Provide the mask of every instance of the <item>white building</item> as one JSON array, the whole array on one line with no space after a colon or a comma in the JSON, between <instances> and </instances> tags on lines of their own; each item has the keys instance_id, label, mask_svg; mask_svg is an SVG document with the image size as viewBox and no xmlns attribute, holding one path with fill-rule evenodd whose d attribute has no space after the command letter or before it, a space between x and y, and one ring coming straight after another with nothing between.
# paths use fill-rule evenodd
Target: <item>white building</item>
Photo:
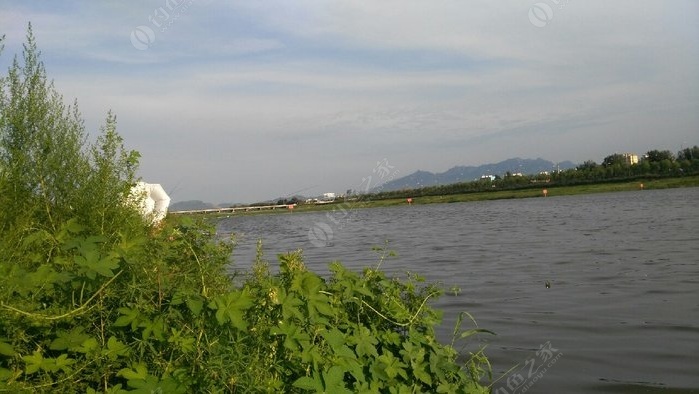
<instances>
[{"instance_id":1,"label":"white building","mask_svg":"<svg viewBox=\"0 0 699 394\"><path fill-rule=\"evenodd\" d=\"M625 153L621 156L623 156L627 165L631 165L638 164L639 160L638 156L636 154L630 153Z\"/></svg>"},{"instance_id":2,"label":"white building","mask_svg":"<svg viewBox=\"0 0 699 394\"><path fill-rule=\"evenodd\" d=\"M326 201L334 201L336 197L336 194L334 193L324 193L323 196L323 200Z\"/></svg>"}]
</instances>

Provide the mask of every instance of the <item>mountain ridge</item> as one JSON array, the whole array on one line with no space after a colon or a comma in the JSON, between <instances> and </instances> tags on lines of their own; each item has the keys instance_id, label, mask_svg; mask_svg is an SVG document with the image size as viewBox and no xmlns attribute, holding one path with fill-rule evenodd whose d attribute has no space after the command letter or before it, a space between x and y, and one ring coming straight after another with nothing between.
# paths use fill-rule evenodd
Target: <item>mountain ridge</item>
<instances>
[{"instance_id":1,"label":"mountain ridge","mask_svg":"<svg viewBox=\"0 0 699 394\"><path fill-rule=\"evenodd\" d=\"M478 166L455 166L441 173L434 173L423 170L418 170L411 174L385 183L378 186L373 191L392 191L444 185L456 183L473 181L485 175L502 176L508 172L512 174L520 173L526 175L537 174L544 171L563 170L576 167L576 164L570 161L565 161L556 163L541 158L533 159L523 159L518 157L500 161L502 162L485 164Z\"/></svg>"}]
</instances>

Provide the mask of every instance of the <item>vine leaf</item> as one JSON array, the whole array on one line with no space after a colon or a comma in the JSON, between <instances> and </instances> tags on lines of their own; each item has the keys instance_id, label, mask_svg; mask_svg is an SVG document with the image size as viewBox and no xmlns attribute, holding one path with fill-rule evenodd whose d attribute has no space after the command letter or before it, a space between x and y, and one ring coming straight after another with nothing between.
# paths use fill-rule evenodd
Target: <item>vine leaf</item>
<instances>
[{"instance_id":1,"label":"vine leaf","mask_svg":"<svg viewBox=\"0 0 699 394\"><path fill-rule=\"evenodd\" d=\"M303 329L292 322L282 321L279 325L272 329L271 333L274 335L284 335L284 346L291 351L298 351L304 348L303 345L310 342L310 336Z\"/></svg>"},{"instance_id":2,"label":"vine leaf","mask_svg":"<svg viewBox=\"0 0 699 394\"><path fill-rule=\"evenodd\" d=\"M104 355L108 356L112 360L116 360L118 356L124 357L128 356L130 352L130 347L117 339L116 337L112 336L107 340L107 348L102 351Z\"/></svg>"},{"instance_id":3,"label":"vine leaf","mask_svg":"<svg viewBox=\"0 0 699 394\"><path fill-rule=\"evenodd\" d=\"M351 394L351 391L346 388L344 382L344 368L337 366L332 366L326 373L325 371L320 374L314 373L312 377L304 376L296 380L293 384L293 386L304 390L313 391L317 393L344 393Z\"/></svg>"},{"instance_id":4,"label":"vine leaf","mask_svg":"<svg viewBox=\"0 0 699 394\"><path fill-rule=\"evenodd\" d=\"M243 331L247 329L248 324L244 317L244 312L255 304L252 297L249 293L249 290L246 288L241 291L233 291L215 298L210 307L216 310L215 316L219 324L222 325L230 322L236 329Z\"/></svg>"},{"instance_id":5,"label":"vine leaf","mask_svg":"<svg viewBox=\"0 0 699 394\"><path fill-rule=\"evenodd\" d=\"M354 337L356 344L355 351L359 357L370 356L374 357L374 358L378 357L378 352L375 346L378 342L374 334L367 327L361 326L359 330L359 335L355 335Z\"/></svg>"},{"instance_id":6,"label":"vine leaf","mask_svg":"<svg viewBox=\"0 0 699 394\"><path fill-rule=\"evenodd\" d=\"M117 376L121 376L130 381L133 380L145 380L148 375L148 371L146 365L142 363L138 363L131 368L124 368L120 370L117 374Z\"/></svg>"},{"instance_id":7,"label":"vine leaf","mask_svg":"<svg viewBox=\"0 0 699 394\"><path fill-rule=\"evenodd\" d=\"M43 355L38 351L34 351L32 355L23 356L22 359L25 361L26 365L25 373L29 375L38 372L41 368L44 362Z\"/></svg>"},{"instance_id":8,"label":"vine leaf","mask_svg":"<svg viewBox=\"0 0 699 394\"><path fill-rule=\"evenodd\" d=\"M84 327L79 326L74 328L70 331L59 331L56 338L52 341L49 347L52 350L64 350L68 349L72 350L81 346L90 336L90 335L84 333Z\"/></svg>"},{"instance_id":9,"label":"vine leaf","mask_svg":"<svg viewBox=\"0 0 699 394\"><path fill-rule=\"evenodd\" d=\"M317 375L313 377L304 376L296 380L293 384L293 386L301 389L310 391L323 392L323 383Z\"/></svg>"},{"instance_id":10,"label":"vine leaf","mask_svg":"<svg viewBox=\"0 0 699 394\"><path fill-rule=\"evenodd\" d=\"M0 355L1 355L9 357L13 357L16 353L16 352L11 344L6 343L3 339L0 339Z\"/></svg>"},{"instance_id":11,"label":"vine leaf","mask_svg":"<svg viewBox=\"0 0 699 394\"><path fill-rule=\"evenodd\" d=\"M128 325L131 325L132 330L135 330L138 326L140 322L139 315L140 317L140 313L137 309L133 309L126 307L121 307L116 310L122 315L113 323L114 326L119 327L124 327Z\"/></svg>"}]
</instances>

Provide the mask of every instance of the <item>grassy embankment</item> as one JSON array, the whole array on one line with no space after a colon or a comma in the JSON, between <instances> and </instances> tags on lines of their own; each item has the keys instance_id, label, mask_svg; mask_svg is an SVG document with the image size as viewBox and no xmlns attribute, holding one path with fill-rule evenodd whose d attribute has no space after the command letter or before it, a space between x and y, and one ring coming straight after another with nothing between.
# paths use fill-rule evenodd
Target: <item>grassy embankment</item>
<instances>
[{"instance_id":1,"label":"grassy embankment","mask_svg":"<svg viewBox=\"0 0 699 394\"><path fill-rule=\"evenodd\" d=\"M573 185L560 186L543 184L520 189L500 190L485 191L457 194L416 197L412 199L412 204L425 204L444 203L467 202L506 199L511 199L543 197L543 189L547 190L549 197L611 192L632 191L641 189L641 183L644 190L690 187L699 187L699 174L694 176L648 179L641 179ZM327 211L341 208L346 209L369 208L406 205L406 199L402 198L384 199L373 199L367 196L365 199L356 201L339 201L327 204L299 204L292 212L304 212ZM285 210L267 210L238 213L234 215L255 215L269 213L290 213L290 211Z\"/></svg>"}]
</instances>

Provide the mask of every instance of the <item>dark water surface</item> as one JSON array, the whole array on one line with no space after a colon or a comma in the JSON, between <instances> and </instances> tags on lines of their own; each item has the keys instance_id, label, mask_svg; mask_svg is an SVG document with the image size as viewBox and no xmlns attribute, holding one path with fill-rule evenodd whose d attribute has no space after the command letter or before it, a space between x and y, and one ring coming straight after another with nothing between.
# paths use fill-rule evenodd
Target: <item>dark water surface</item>
<instances>
[{"instance_id":1,"label":"dark water surface","mask_svg":"<svg viewBox=\"0 0 699 394\"><path fill-rule=\"evenodd\" d=\"M327 264L335 259L356 270L377 263L377 254L370 249L387 241L398 256L384 262L381 269L397 275L409 271L422 274L429 280L460 288L459 295L445 295L432 306L445 311L445 322L439 336L448 339L458 312L469 311L481 327L495 331L499 335L482 338L496 378L503 377L494 387L496 393L573 392L699 392L699 188L573 196L352 210L347 213L288 213L272 215L236 216L220 220L219 233L237 233L239 245L233 256L236 269L249 267L254 258L256 240L262 238L267 260L288 250L303 249L307 266L319 274L327 274Z\"/></svg>"}]
</instances>

